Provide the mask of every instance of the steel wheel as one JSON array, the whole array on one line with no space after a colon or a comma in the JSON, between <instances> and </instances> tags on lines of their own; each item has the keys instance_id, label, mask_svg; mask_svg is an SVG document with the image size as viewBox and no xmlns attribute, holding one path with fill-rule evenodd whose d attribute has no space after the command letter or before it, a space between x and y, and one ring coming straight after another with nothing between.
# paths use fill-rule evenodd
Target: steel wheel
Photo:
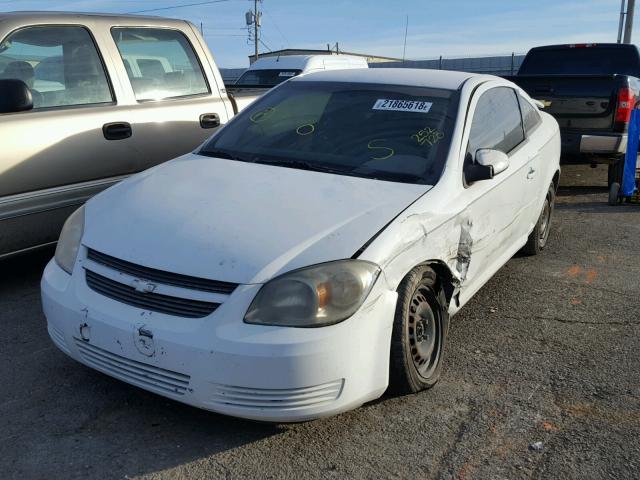
<instances>
[{"instance_id":1,"label":"steel wheel","mask_svg":"<svg viewBox=\"0 0 640 480\"><path fill-rule=\"evenodd\" d=\"M411 300L407 325L408 330L407 334L413 364L420 376L424 378L430 378L438 365L442 344L442 322L438 315L434 313L433 305L436 301L431 289L425 286L420 286L414 293Z\"/></svg>"},{"instance_id":2,"label":"steel wheel","mask_svg":"<svg viewBox=\"0 0 640 480\"><path fill-rule=\"evenodd\" d=\"M442 284L429 266L421 265L413 268L405 277L398 288L398 296L391 340L389 390L395 393L413 393L433 387L438 381L441 374L448 327L448 305Z\"/></svg>"},{"instance_id":3,"label":"steel wheel","mask_svg":"<svg viewBox=\"0 0 640 480\"><path fill-rule=\"evenodd\" d=\"M545 246L550 232L551 214L552 209L550 201L549 194L548 194L544 204L540 219L539 236L539 243L541 250Z\"/></svg>"},{"instance_id":4,"label":"steel wheel","mask_svg":"<svg viewBox=\"0 0 640 480\"><path fill-rule=\"evenodd\" d=\"M555 185L552 183L548 188L542 210L537 220L535 227L531 232L524 247L521 249L525 254L532 255L536 255L544 249L548 240L550 232L555 200Z\"/></svg>"}]
</instances>

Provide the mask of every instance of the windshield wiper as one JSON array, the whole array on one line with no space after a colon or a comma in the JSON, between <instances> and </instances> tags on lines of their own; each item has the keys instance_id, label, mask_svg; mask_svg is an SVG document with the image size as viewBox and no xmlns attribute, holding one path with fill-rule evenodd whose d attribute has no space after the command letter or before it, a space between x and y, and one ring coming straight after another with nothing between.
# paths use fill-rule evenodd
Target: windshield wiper
<instances>
[{"instance_id":1,"label":"windshield wiper","mask_svg":"<svg viewBox=\"0 0 640 480\"><path fill-rule=\"evenodd\" d=\"M225 150L216 150L218 149L204 150L205 149L198 151L198 154L205 156L227 159L246 162L252 162L253 159L239 155L237 153Z\"/></svg>"},{"instance_id":2,"label":"windshield wiper","mask_svg":"<svg viewBox=\"0 0 640 480\"><path fill-rule=\"evenodd\" d=\"M255 163L288 167L297 169L345 175L350 175L350 171L323 166L301 160L293 159L279 159L269 160L260 158L255 160Z\"/></svg>"}]
</instances>

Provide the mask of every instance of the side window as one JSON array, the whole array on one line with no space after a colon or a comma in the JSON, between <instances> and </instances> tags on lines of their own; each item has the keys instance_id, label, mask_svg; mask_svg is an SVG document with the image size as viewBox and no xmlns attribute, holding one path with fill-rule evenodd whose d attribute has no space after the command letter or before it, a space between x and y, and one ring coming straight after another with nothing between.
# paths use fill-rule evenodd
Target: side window
<instances>
[{"instance_id":1,"label":"side window","mask_svg":"<svg viewBox=\"0 0 640 480\"><path fill-rule=\"evenodd\" d=\"M519 101L523 119L525 131L527 135L535 129L542 121L539 113L536 107L519 95L518 96Z\"/></svg>"},{"instance_id":2,"label":"side window","mask_svg":"<svg viewBox=\"0 0 640 480\"><path fill-rule=\"evenodd\" d=\"M499 150L508 153L524 140L524 133L520 111L515 91L507 87L498 87L487 91L481 96L477 104L473 118L470 133L468 151L473 156L478 149L487 148Z\"/></svg>"},{"instance_id":3,"label":"side window","mask_svg":"<svg viewBox=\"0 0 640 480\"><path fill-rule=\"evenodd\" d=\"M136 97L137 101L156 100L209 93L209 89L202 70L195 53L187 38L180 31L165 29L143 28L112 28L112 34L119 51Z\"/></svg>"},{"instance_id":4,"label":"side window","mask_svg":"<svg viewBox=\"0 0 640 480\"><path fill-rule=\"evenodd\" d=\"M95 45L88 31L81 26L38 26L21 29L10 35L0 43L0 78L23 80L31 90L35 109L53 107L108 103L114 102L104 68Z\"/></svg>"}]
</instances>

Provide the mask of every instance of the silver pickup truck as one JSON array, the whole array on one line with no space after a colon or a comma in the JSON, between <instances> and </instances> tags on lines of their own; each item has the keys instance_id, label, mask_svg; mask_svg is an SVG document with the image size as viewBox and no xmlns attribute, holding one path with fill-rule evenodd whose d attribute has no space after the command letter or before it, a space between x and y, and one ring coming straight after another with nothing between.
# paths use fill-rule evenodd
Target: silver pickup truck
<instances>
[{"instance_id":1,"label":"silver pickup truck","mask_svg":"<svg viewBox=\"0 0 640 480\"><path fill-rule=\"evenodd\" d=\"M66 217L88 198L129 175L193 150L237 112L237 104L247 105L252 99L248 98L237 102L228 96L214 59L196 28L188 22L155 17L95 15L89 14L15 12L0 15L0 258L55 242Z\"/></svg>"}]
</instances>

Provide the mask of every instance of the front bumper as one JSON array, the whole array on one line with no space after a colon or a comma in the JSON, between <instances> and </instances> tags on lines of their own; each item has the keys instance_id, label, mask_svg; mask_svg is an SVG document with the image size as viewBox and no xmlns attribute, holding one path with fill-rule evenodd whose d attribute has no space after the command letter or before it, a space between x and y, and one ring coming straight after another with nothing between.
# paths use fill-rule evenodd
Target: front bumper
<instances>
[{"instance_id":1,"label":"front bumper","mask_svg":"<svg viewBox=\"0 0 640 480\"><path fill-rule=\"evenodd\" d=\"M128 383L178 401L201 408L238 417L277 422L300 421L331 415L354 408L381 395L387 387L390 338L397 293L385 289L383 278L379 279L366 302L354 316L339 324L320 328L287 328L244 324L242 318L259 285L240 285L215 312L204 318L183 318L139 309L102 296L86 285L83 268L77 264L72 276L62 271L53 260L46 267L42 281L42 299L50 336L58 348L79 362Z\"/></svg>"}]
</instances>

